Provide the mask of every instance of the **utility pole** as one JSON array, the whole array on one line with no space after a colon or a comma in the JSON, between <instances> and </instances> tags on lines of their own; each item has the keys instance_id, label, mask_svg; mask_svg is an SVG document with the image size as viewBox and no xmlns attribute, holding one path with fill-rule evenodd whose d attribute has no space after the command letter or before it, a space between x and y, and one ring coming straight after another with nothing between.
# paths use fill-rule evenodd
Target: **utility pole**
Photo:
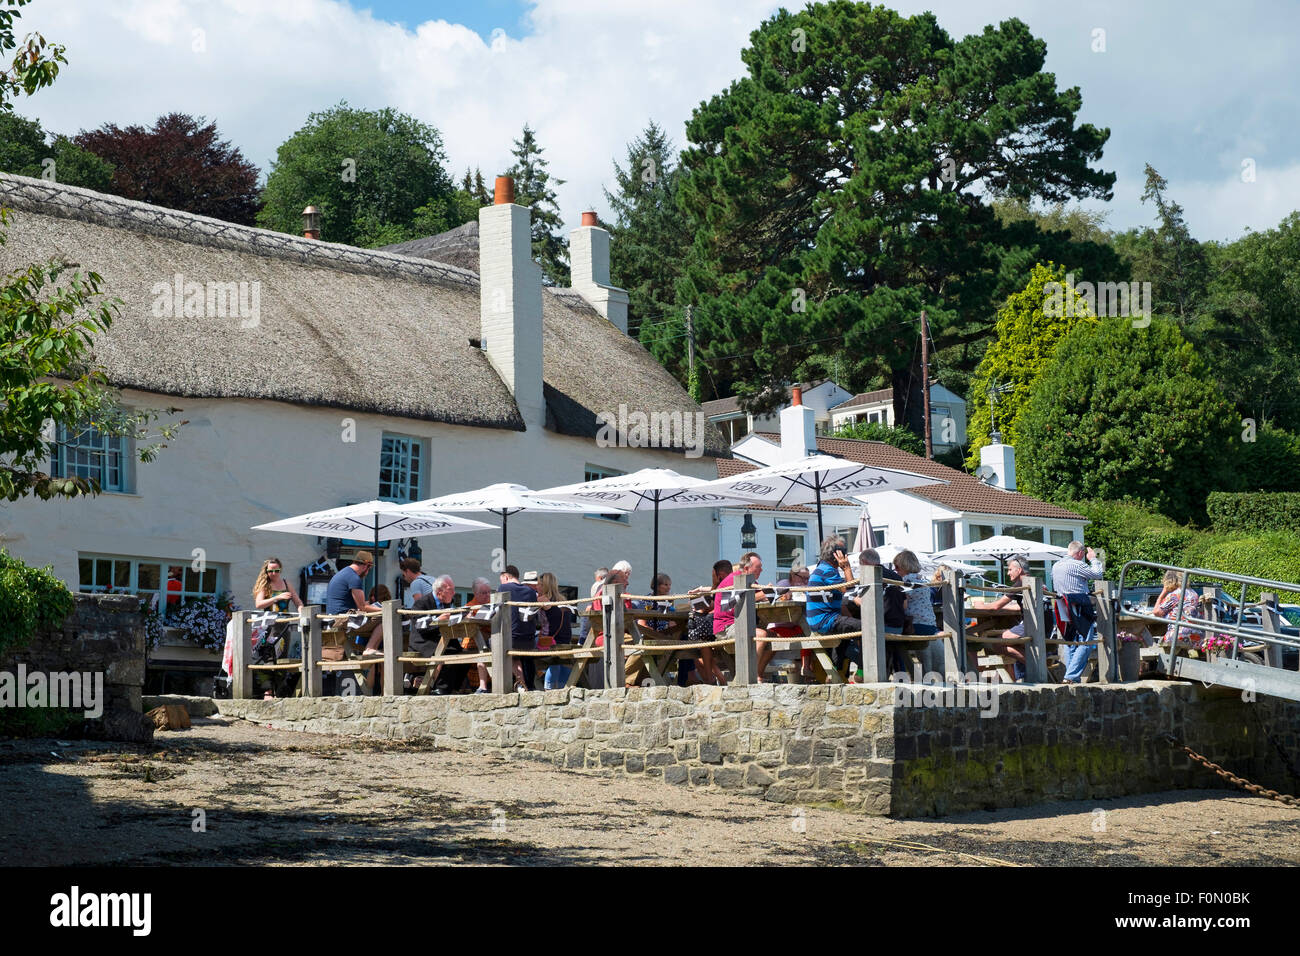
<instances>
[{"instance_id":1,"label":"utility pole","mask_svg":"<svg viewBox=\"0 0 1300 956\"><path fill-rule=\"evenodd\" d=\"M685 308L685 325L688 354L688 383L692 391L692 399L699 401L698 390L695 384L695 341L693 325L693 305L687 304Z\"/></svg>"},{"instance_id":2,"label":"utility pole","mask_svg":"<svg viewBox=\"0 0 1300 956\"><path fill-rule=\"evenodd\" d=\"M929 339L927 315L923 308L921 315L921 351L924 425L925 451L926 457L932 459L933 455L929 380Z\"/></svg>"}]
</instances>

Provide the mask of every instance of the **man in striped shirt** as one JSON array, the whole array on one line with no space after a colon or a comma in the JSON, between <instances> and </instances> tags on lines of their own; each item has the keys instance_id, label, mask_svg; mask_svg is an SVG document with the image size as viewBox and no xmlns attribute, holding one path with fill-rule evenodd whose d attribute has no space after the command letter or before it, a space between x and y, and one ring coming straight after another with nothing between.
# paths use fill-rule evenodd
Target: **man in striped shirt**
<instances>
[{"instance_id":1,"label":"man in striped shirt","mask_svg":"<svg viewBox=\"0 0 1300 956\"><path fill-rule=\"evenodd\" d=\"M1087 563L1083 562L1084 546L1078 540L1070 542L1067 548L1068 557L1056 562L1052 569L1052 579L1054 592L1067 601L1071 622L1074 627L1073 640L1092 642L1096 630L1096 617L1089 591L1089 581L1104 578L1104 570L1093 549L1086 550ZM1063 684L1079 684L1093 650L1091 643L1065 647L1066 668Z\"/></svg>"}]
</instances>

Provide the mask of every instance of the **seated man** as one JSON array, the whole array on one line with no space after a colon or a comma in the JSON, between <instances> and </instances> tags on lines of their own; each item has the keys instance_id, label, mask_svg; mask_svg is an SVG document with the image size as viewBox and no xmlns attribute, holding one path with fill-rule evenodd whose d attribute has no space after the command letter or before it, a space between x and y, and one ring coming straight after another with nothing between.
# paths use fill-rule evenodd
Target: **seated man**
<instances>
[{"instance_id":1,"label":"seated man","mask_svg":"<svg viewBox=\"0 0 1300 956\"><path fill-rule=\"evenodd\" d=\"M821 544L818 563L810 575L809 587L827 586L829 590L808 592L806 614L809 625L816 633L824 635L861 631L861 619L842 614L843 589L831 587L844 584L851 570L845 549L845 539L838 535L830 535ZM835 647L832 658L837 668L846 656L858 666L862 664L861 643L859 638L845 640Z\"/></svg>"},{"instance_id":2,"label":"seated man","mask_svg":"<svg viewBox=\"0 0 1300 956\"><path fill-rule=\"evenodd\" d=\"M1007 562L1008 575L1011 586L1028 586L1027 559L1014 555ZM1014 675L1018 681L1024 678L1025 655L1017 645L1004 645L999 648L999 653L1013 658ZM1018 598L1010 594L1002 594L996 600L989 602L978 600L971 603L974 609L998 609L1014 605L1018 609L1024 608ZM1019 622L1002 632L1002 638L1009 640L1023 637L1025 632L1023 616Z\"/></svg>"},{"instance_id":3,"label":"seated man","mask_svg":"<svg viewBox=\"0 0 1300 956\"><path fill-rule=\"evenodd\" d=\"M373 555L369 551L359 550L356 554L352 563L332 576L327 588L326 599L326 613L332 615L354 612L377 612L381 608L366 601L364 590L364 579L374 565ZM382 619L378 617L368 618L360 630L347 633L368 639L362 658L383 657L380 648L383 638ZM346 628L346 622L340 621L335 626Z\"/></svg>"},{"instance_id":4,"label":"seated man","mask_svg":"<svg viewBox=\"0 0 1300 956\"><path fill-rule=\"evenodd\" d=\"M434 611L453 607L455 603L455 592L454 581L449 575L443 574L433 579L433 590L413 600L412 609ZM438 674L438 680L431 691L436 695L444 695L459 690L469 666L444 664ZM433 656L438 648L435 628L423 629L417 633L413 623L412 628L411 652L418 656ZM449 641L443 654L458 654L460 650L454 641ZM436 616L436 622L445 622L450 618L449 612Z\"/></svg>"}]
</instances>

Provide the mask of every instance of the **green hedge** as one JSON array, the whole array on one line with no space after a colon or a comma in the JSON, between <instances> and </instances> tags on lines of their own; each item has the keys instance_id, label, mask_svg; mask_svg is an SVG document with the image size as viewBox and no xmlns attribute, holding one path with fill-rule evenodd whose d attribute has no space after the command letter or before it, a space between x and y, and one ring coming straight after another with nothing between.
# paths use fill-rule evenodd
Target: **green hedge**
<instances>
[{"instance_id":1,"label":"green hedge","mask_svg":"<svg viewBox=\"0 0 1300 956\"><path fill-rule=\"evenodd\" d=\"M1199 533L1184 555L1185 566L1197 567L1218 571L1300 584L1300 534L1280 530L1248 536ZM1286 603L1300 602L1300 592L1282 592L1279 599ZM1225 582L1221 587L1235 597L1239 595L1239 587ZM1247 591L1249 600L1257 599L1261 588L1251 588Z\"/></svg>"},{"instance_id":2,"label":"green hedge","mask_svg":"<svg viewBox=\"0 0 1300 956\"><path fill-rule=\"evenodd\" d=\"M49 568L32 568L0 549L0 620L5 623L0 629L0 659L29 643L36 634L60 626L74 608L74 598L62 581L55 577Z\"/></svg>"},{"instance_id":3,"label":"green hedge","mask_svg":"<svg viewBox=\"0 0 1300 956\"><path fill-rule=\"evenodd\" d=\"M1123 564L1130 560L1141 560L1159 563L1177 563L1198 533L1138 503L1131 501L1076 501L1065 506L1084 516L1091 522L1085 528L1085 543L1091 547L1106 550L1107 567L1116 579ZM1152 569L1131 569L1125 580L1139 583L1154 582L1160 574Z\"/></svg>"},{"instance_id":4,"label":"green hedge","mask_svg":"<svg viewBox=\"0 0 1300 956\"><path fill-rule=\"evenodd\" d=\"M1212 492L1207 499L1207 510L1213 530L1220 533L1248 533L1269 532L1278 530L1300 532L1300 492L1246 492L1238 493Z\"/></svg>"}]
</instances>

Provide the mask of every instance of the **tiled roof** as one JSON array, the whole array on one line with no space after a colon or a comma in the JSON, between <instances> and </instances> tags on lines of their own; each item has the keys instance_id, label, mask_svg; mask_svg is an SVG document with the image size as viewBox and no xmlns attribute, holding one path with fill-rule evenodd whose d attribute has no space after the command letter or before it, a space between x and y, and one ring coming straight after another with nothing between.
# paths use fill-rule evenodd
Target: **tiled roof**
<instances>
[{"instance_id":1,"label":"tiled roof","mask_svg":"<svg viewBox=\"0 0 1300 956\"><path fill-rule=\"evenodd\" d=\"M701 403L701 408L708 418L720 415L738 412L740 408L737 396L730 396ZM819 379L799 384L802 390L806 392L825 383L828 379ZM790 391L787 387L785 395L787 402L790 398Z\"/></svg>"},{"instance_id":2,"label":"tiled roof","mask_svg":"<svg viewBox=\"0 0 1300 956\"><path fill-rule=\"evenodd\" d=\"M1010 492L986 485L967 473L907 452L883 442L819 437L817 443L820 452L873 466L906 471L947 480L947 485L932 485L906 489L903 493L927 499L953 510L979 514L1001 515L1077 522L1086 520L1082 515L1018 492ZM740 460L717 459L719 477L728 477L750 470L754 467ZM758 436L779 443L779 436L769 433ZM841 500L822 504L854 504Z\"/></svg>"},{"instance_id":3,"label":"tiled roof","mask_svg":"<svg viewBox=\"0 0 1300 956\"><path fill-rule=\"evenodd\" d=\"M886 403L893 403L893 389L891 387L863 393L858 393L851 398L833 407L832 411L842 411L863 405ZM941 383L936 379L930 382L932 388Z\"/></svg>"}]
</instances>

